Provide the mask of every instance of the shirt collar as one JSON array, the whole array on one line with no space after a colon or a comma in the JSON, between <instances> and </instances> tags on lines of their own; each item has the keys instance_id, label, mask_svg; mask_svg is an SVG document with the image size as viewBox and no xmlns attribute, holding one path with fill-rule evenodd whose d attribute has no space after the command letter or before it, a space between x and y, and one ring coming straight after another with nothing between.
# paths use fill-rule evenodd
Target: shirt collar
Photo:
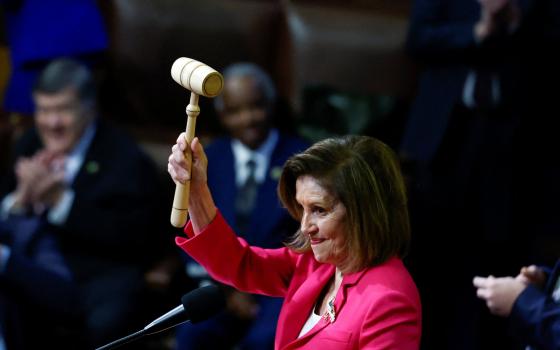
<instances>
[{"instance_id":1,"label":"shirt collar","mask_svg":"<svg viewBox=\"0 0 560 350\"><path fill-rule=\"evenodd\" d=\"M258 183L264 182L266 176L266 172L269 165L271 156L279 138L279 133L277 129L271 129L267 137L261 146L254 150L251 149L236 139L232 139L231 144L232 149L235 160L236 178L236 184L239 186L244 183L248 175L246 167L246 164L249 159L253 159L256 163L255 178Z\"/></svg>"},{"instance_id":2,"label":"shirt collar","mask_svg":"<svg viewBox=\"0 0 560 350\"><path fill-rule=\"evenodd\" d=\"M97 127L96 122L91 122L86 128L82 136L79 141L73 149L68 155L65 164L65 179L68 184L72 183L74 179L82 165L85 158L86 153L89 148L95 134Z\"/></svg>"}]
</instances>

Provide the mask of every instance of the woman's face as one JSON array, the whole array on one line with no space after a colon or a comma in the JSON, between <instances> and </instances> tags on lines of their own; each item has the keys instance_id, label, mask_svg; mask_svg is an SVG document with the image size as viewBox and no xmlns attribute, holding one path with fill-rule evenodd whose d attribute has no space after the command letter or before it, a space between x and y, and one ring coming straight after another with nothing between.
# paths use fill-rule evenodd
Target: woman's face
<instances>
[{"instance_id":1,"label":"woman's face","mask_svg":"<svg viewBox=\"0 0 560 350\"><path fill-rule=\"evenodd\" d=\"M346 207L338 201L328 192L312 177L306 175L298 178L296 182L296 200L302 208L301 226L300 228L303 233L309 236L312 250L317 261L323 263L327 263L339 266L347 258L347 253L344 249L345 237Z\"/></svg>"}]
</instances>

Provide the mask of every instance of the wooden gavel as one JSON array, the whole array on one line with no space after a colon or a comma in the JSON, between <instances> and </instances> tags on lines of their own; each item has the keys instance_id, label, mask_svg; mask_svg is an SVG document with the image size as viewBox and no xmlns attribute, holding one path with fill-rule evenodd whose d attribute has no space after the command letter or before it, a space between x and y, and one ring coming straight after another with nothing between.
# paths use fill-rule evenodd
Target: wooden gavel
<instances>
[{"instance_id":1,"label":"wooden gavel","mask_svg":"<svg viewBox=\"0 0 560 350\"><path fill-rule=\"evenodd\" d=\"M190 147L191 143L194 138L196 123L196 119L200 112L198 104L199 96L214 97L220 94L224 84L223 77L220 73L208 66L198 61L185 57L181 57L174 62L171 69L171 76L178 84L191 91L189 104L186 108L186 113L188 117L186 128L186 138L187 146L184 153L187 165L187 169L191 172L192 160L192 155ZM174 196L171 215L171 224L175 227L181 228L187 223L190 186L190 180L183 184L177 183Z\"/></svg>"}]
</instances>

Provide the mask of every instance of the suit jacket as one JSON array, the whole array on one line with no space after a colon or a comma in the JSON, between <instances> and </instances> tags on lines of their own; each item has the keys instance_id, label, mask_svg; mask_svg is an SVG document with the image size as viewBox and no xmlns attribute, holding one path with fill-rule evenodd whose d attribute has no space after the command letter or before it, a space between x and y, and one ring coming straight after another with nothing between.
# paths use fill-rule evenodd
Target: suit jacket
<instances>
[{"instance_id":1,"label":"suit jacket","mask_svg":"<svg viewBox=\"0 0 560 350\"><path fill-rule=\"evenodd\" d=\"M79 305L79 293L64 258L61 254L55 238L50 231L45 230L41 218L26 218L12 215L5 221L0 221L0 242L8 246L11 251L7 264L0 273L0 329L9 349L36 348L51 345L60 347L60 339L55 337L53 330L58 327L78 326L81 309Z\"/></svg>"},{"instance_id":2,"label":"suit jacket","mask_svg":"<svg viewBox=\"0 0 560 350\"><path fill-rule=\"evenodd\" d=\"M208 183L212 191L215 202L228 222L232 223L235 230L251 244L267 248L279 247L284 240L296 230L297 224L282 207L277 196L276 189L283 164L291 156L306 149L308 145L301 139L280 134L277 144L272 152L264 183L259 185L255 206L250 220L248 232L239 232L235 225L235 200L237 193L237 187L235 181L235 161L231 145L232 139L228 137L215 140L206 150L209 162L208 167Z\"/></svg>"},{"instance_id":3,"label":"suit jacket","mask_svg":"<svg viewBox=\"0 0 560 350\"><path fill-rule=\"evenodd\" d=\"M275 343L275 349L419 349L421 333L421 307L418 293L415 285L400 259L393 258L380 265L346 275L335 299L336 318L332 323L323 318L313 329L298 339L298 335L323 289L335 272L335 266L317 263L312 253L298 254L286 248L266 249L249 246L242 238L236 237L219 212L215 219L199 234L193 237L192 225L186 225L185 232L191 238L177 237L176 242L180 247L206 268L215 279L247 292L284 297L284 302L278 321Z\"/></svg>"},{"instance_id":4,"label":"suit jacket","mask_svg":"<svg viewBox=\"0 0 560 350\"><path fill-rule=\"evenodd\" d=\"M517 89L524 87L518 83L521 75L519 57L525 54L527 38L524 24L514 35L499 35L482 43L477 43L472 29L480 16L480 5L477 1L463 0L450 1L440 0L415 0L411 16L407 44L407 50L421 66L417 95L411 108L408 124L404 131L401 148L402 152L415 161L421 164L427 164L433 160L447 130L453 108L461 102L465 82L468 72L481 68L491 71L500 78L501 103L506 104L511 102L518 103L521 97ZM532 0L519 1L524 15L532 10Z\"/></svg>"},{"instance_id":5,"label":"suit jacket","mask_svg":"<svg viewBox=\"0 0 560 350\"><path fill-rule=\"evenodd\" d=\"M509 318L512 334L521 339L535 349L560 349L560 304L551 297L553 293L560 274L560 259L554 267L548 278L545 288L542 290L534 286L530 285L519 295L514 304Z\"/></svg>"},{"instance_id":6,"label":"suit jacket","mask_svg":"<svg viewBox=\"0 0 560 350\"><path fill-rule=\"evenodd\" d=\"M49 229L58 237L62 252L80 289L80 301L87 317L86 322L93 327L108 328L91 334L93 346L98 346L140 325L143 315L135 315L144 311L137 307L145 290L143 274L146 268L161 256L159 247L167 242L156 227L165 227L163 221L168 216L158 215L164 206L158 204L161 199L155 167L147 156L127 134L99 120L96 131L79 170L70 186L76 195L66 221L63 225L50 225ZM35 129L30 129L15 146L16 157L33 155L42 145ZM14 175L5 190L10 193L16 185ZM98 334L105 338L97 340Z\"/></svg>"}]
</instances>

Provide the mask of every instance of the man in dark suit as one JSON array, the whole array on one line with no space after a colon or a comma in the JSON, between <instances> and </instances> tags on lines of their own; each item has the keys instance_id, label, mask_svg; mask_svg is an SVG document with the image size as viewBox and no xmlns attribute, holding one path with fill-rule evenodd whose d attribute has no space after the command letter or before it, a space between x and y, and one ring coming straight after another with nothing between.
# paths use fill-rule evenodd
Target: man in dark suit
<instances>
[{"instance_id":1,"label":"man in dark suit","mask_svg":"<svg viewBox=\"0 0 560 350\"><path fill-rule=\"evenodd\" d=\"M144 289L143 269L158 252L150 243L150 233L155 233L158 199L156 171L149 159L129 137L98 119L96 111L96 88L91 73L83 64L63 58L49 64L41 74L34 88L35 114L35 127L25 134L16 146L14 176L8 181L2 203L2 213L45 215L50 230L57 236L63 254L80 289L80 297L86 318L85 323L92 346L98 346L139 327L142 320L138 318Z\"/></svg>"},{"instance_id":2,"label":"man in dark suit","mask_svg":"<svg viewBox=\"0 0 560 350\"><path fill-rule=\"evenodd\" d=\"M215 99L215 106L222 124L229 136L214 140L207 148L209 184L213 191L215 202L228 222L234 223L234 229L251 244L267 248L277 247L297 229L297 224L282 208L276 193L276 188L283 163L292 155L306 148L307 144L302 139L282 133L272 126L276 104L276 92L270 77L257 65L246 63L237 63L226 68L224 72L225 84L223 94ZM281 305L281 299L246 294L227 288L228 311L218 317L198 325L187 325L178 329L178 349L223 349L237 345L241 349L273 349L276 322ZM208 278L197 263L188 261L187 270L191 277L205 283Z\"/></svg>"},{"instance_id":3,"label":"man in dark suit","mask_svg":"<svg viewBox=\"0 0 560 350\"><path fill-rule=\"evenodd\" d=\"M552 270L534 265L522 268L519 275L515 277L475 277L473 283L477 290L477 296L485 301L491 313L499 316L508 318L511 334L527 345L526 349L536 350L540 349L547 350L560 348L560 286L559 282L560 272L560 261L558 261Z\"/></svg>"},{"instance_id":4,"label":"man in dark suit","mask_svg":"<svg viewBox=\"0 0 560 350\"><path fill-rule=\"evenodd\" d=\"M412 11L407 48L421 66L418 90L403 137L401 152L415 167L411 197L411 215L416 234L410 262L425 304L425 331L423 341L427 349L441 348L490 349L498 346L507 348L504 323L487 316L470 292L470 281L475 274L511 274L510 267L524 264L528 241L525 232L537 232L527 227L529 209L518 198L531 198L534 222L542 207L542 197L536 196L529 179L547 171L543 167L544 161L529 161L548 151L546 147L532 147L536 139L552 139L529 134L528 129L546 130L548 121L541 124L543 113L554 99L534 82L538 78L558 77L558 68L548 71L542 67L556 67L544 52L547 44L558 43L545 38L558 35L545 26L559 11L548 11L547 7L557 7L558 1L506 0L456 1L416 0ZM510 247L497 260L494 253L506 246ZM446 276L446 288L441 288L441 274ZM448 246L451 234L456 245ZM545 179L547 186L555 183Z\"/></svg>"}]
</instances>

